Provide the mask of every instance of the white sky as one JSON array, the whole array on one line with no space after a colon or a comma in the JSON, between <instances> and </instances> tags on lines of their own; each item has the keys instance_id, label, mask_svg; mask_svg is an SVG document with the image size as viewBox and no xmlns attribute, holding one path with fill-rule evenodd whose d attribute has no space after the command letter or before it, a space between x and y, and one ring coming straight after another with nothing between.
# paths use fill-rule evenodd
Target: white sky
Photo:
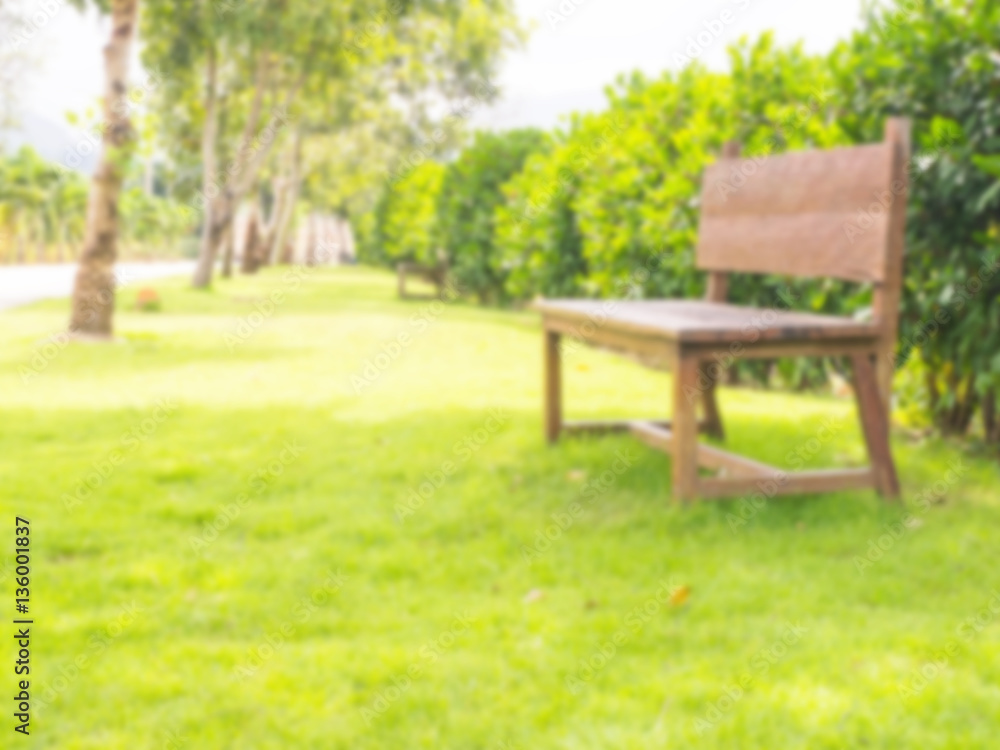
<instances>
[{"instance_id":1,"label":"white sky","mask_svg":"<svg viewBox=\"0 0 1000 750\"><path fill-rule=\"evenodd\" d=\"M810 51L825 52L858 24L862 0L700 0L516 0L521 18L536 25L527 47L508 56L498 81L504 96L501 102L476 117L477 127L554 126L569 111L603 108L603 89L620 73L640 69L653 75L676 66L675 54L683 54L691 38L707 30L706 24L722 31L711 39L699 58L714 69L725 66L725 46L743 35L774 29L780 42L787 43L802 39ZM101 51L108 25L93 14L81 15L65 3L29 43L30 52L40 61L24 100L24 110L61 124L68 109L80 112L94 104L101 91L103 76ZM548 18L548 11L573 10L553 28Z\"/></svg>"},{"instance_id":2,"label":"white sky","mask_svg":"<svg viewBox=\"0 0 1000 750\"><path fill-rule=\"evenodd\" d=\"M494 126L554 125L565 112L604 108L603 90L618 74L638 69L655 76L667 68L677 68L676 54L684 54L692 38L704 33L703 42L712 37L698 58L711 68L722 69L727 65L725 47L745 34L754 37L772 28L781 44L803 40L808 51L825 53L859 24L862 0L596 0L517 0L520 18L535 21L536 27L526 49L509 56L499 81L505 100L480 120L485 126L487 115ZM567 20L550 22L549 11L557 12ZM708 27L722 30L718 37L711 34ZM560 10L575 8L572 13L562 14Z\"/></svg>"}]
</instances>

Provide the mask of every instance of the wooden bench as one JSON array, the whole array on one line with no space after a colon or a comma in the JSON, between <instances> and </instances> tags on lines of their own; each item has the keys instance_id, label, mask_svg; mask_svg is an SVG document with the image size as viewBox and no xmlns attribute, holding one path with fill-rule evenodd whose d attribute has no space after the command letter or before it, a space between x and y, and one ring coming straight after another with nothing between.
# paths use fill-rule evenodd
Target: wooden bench
<instances>
[{"instance_id":1,"label":"wooden bench","mask_svg":"<svg viewBox=\"0 0 1000 750\"><path fill-rule=\"evenodd\" d=\"M672 456L674 494L683 501L763 492L766 496L874 487L884 498L898 498L899 484L889 444L889 407L902 278L909 144L909 121L894 118L887 123L884 143L742 160L738 144L727 144L721 159L705 172L696 267L710 273L706 301L543 300L535 304L544 319L545 435L552 444L565 432L627 431ZM791 356L844 356L851 362L856 400L871 465L862 469L789 472L698 442L699 431L722 438L724 433L715 393L720 361L745 358L776 358ZM630 420L596 423L565 423L562 418L560 340L564 335L645 360L664 363L673 371L673 420ZM870 322L835 316L745 307L726 303L729 272L834 278L873 285L873 314ZM699 468L722 471L721 476L701 477ZM862 212L869 217L862 229L857 220Z\"/></svg>"},{"instance_id":2,"label":"wooden bench","mask_svg":"<svg viewBox=\"0 0 1000 750\"><path fill-rule=\"evenodd\" d=\"M436 290L434 297L439 299L444 296L447 282L448 268L444 263L434 266L410 262L401 262L397 264L398 286L398 295L400 299L421 299L420 295L407 294L406 283L407 276L414 276L421 279L434 286Z\"/></svg>"}]
</instances>

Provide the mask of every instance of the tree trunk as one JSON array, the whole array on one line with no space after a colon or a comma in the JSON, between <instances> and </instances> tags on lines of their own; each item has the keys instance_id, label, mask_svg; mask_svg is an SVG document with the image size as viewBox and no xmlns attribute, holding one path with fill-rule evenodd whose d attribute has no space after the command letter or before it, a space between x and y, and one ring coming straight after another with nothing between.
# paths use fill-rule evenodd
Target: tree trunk
<instances>
[{"instance_id":1,"label":"tree trunk","mask_svg":"<svg viewBox=\"0 0 1000 750\"><path fill-rule=\"evenodd\" d=\"M218 124L216 81L217 75L217 64L214 44L210 44L207 54L205 104L205 123L203 128L201 145L203 173L202 195L203 211L201 243L198 261L191 284L196 288L205 288L210 284L215 260L215 252L221 237L221 229L216 219L215 205L217 196L209 197L220 188L215 184L216 176L216 148Z\"/></svg>"},{"instance_id":2,"label":"tree trunk","mask_svg":"<svg viewBox=\"0 0 1000 750\"><path fill-rule=\"evenodd\" d=\"M261 243L260 233L258 225L258 213L255 209L250 215L245 235L242 260L241 265L241 273L248 274L256 273L258 267L259 247Z\"/></svg>"},{"instance_id":3,"label":"tree trunk","mask_svg":"<svg viewBox=\"0 0 1000 750\"><path fill-rule=\"evenodd\" d=\"M958 372L952 371L947 378L947 386L953 398L951 405L943 409L939 406L934 415L936 423L942 434L946 435L963 436L967 433L980 402L974 389L974 375L970 373L965 379L964 383ZM936 386L932 392L936 393Z\"/></svg>"},{"instance_id":4,"label":"tree trunk","mask_svg":"<svg viewBox=\"0 0 1000 750\"><path fill-rule=\"evenodd\" d=\"M287 243L289 230L300 190L301 178L301 161L302 129L297 127L293 144L291 149L289 177L285 184L286 194L282 203L282 212L276 216L277 225L272 244L269 250L272 263L285 262L285 247Z\"/></svg>"},{"instance_id":5,"label":"tree trunk","mask_svg":"<svg viewBox=\"0 0 1000 750\"><path fill-rule=\"evenodd\" d=\"M1000 444L1000 420L997 413L997 394L995 389L990 389L984 394L981 408L984 428L984 436L987 443L994 444Z\"/></svg>"},{"instance_id":6,"label":"tree trunk","mask_svg":"<svg viewBox=\"0 0 1000 750\"><path fill-rule=\"evenodd\" d=\"M232 274L233 259L235 250L236 228L235 215L230 226L224 245L223 263L220 275L224 278L231 278Z\"/></svg>"},{"instance_id":7,"label":"tree trunk","mask_svg":"<svg viewBox=\"0 0 1000 750\"><path fill-rule=\"evenodd\" d=\"M56 241L56 263L63 263L65 260L66 247L68 243L67 238L67 232L65 223L61 222L58 225Z\"/></svg>"},{"instance_id":8,"label":"tree trunk","mask_svg":"<svg viewBox=\"0 0 1000 750\"><path fill-rule=\"evenodd\" d=\"M255 94L235 161L230 170L234 177L232 183L228 180L212 201L212 220L206 223L210 228L203 234L199 255L198 265L193 281L194 287L205 287L210 283L215 259L220 243L232 221L237 207L255 181L257 173L277 140L276 135L277 128L284 123L288 108L304 79L300 80L286 95L283 112L275 112L268 127L257 138L260 142L255 149L251 147L260 121L263 98L268 70L268 54L265 50L260 53L255 80Z\"/></svg>"},{"instance_id":9,"label":"tree trunk","mask_svg":"<svg viewBox=\"0 0 1000 750\"><path fill-rule=\"evenodd\" d=\"M102 136L102 151L99 164L92 180L88 201L87 224L84 244L75 281L69 327L71 331L100 336L110 336L112 332L112 316L114 308L114 266L118 233L118 201L122 180L122 158L132 139L127 106L120 106L121 98L127 95L126 83L131 42L134 36L139 0L112 0L111 7L112 14L111 37L104 50L106 83L104 102L105 125Z\"/></svg>"},{"instance_id":10,"label":"tree trunk","mask_svg":"<svg viewBox=\"0 0 1000 750\"><path fill-rule=\"evenodd\" d=\"M272 249L274 244L280 218L283 214L286 197L287 179L276 178L272 183L272 193L273 197L270 214L262 229L258 254L258 267L269 265L272 257Z\"/></svg>"}]
</instances>

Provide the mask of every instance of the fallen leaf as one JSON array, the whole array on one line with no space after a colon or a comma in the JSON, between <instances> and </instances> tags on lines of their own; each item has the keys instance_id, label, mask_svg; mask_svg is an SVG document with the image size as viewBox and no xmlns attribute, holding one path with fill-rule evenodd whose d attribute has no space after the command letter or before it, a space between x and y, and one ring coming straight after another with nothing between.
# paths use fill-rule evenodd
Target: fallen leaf
<instances>
[{"instance_id":1,"label":"fallen leaf","mask_svg":"<svg viewBox=\"0 0 1000 750\"><path fill-rule=\"evenodd\" d=\"M671 593L669 599L670 606L681 606L687 602L691 594L691 590L686 584L675 588Z\"/></svg>"},{"instance_id":2,"label":"fallen leaf","mask_svg":"<svg viewBox=\"0 0 1000 750\"><path fill-rule=\"evenodd\" d=\"M523 600L524 603L529 604L543 599L545 595L543 591L539 589L533 589L527 593Z\"/></svg>"},{"instance_id":3,"label":"fallen leaf","mask_svg":"<svg viewBox=\"0 0 1000 750\"><path fill-rule=\"evenodd\" d=\"M584 470L577 469L573 469L568 471L566 476L567 480L575 482L583 481L587 476Z\"/></svg>"},{"instance_id":4,"label":"fallen leaf","mask_svg":"<svg viewBox=\"0 0 1000 750\"><path fill-rule=\"evenodd\" d=\"M599 603L595 600L591 599L586 602L584 606L585 609L590 610L595 609L599 607Z\"/></svg>"}]
</instances>

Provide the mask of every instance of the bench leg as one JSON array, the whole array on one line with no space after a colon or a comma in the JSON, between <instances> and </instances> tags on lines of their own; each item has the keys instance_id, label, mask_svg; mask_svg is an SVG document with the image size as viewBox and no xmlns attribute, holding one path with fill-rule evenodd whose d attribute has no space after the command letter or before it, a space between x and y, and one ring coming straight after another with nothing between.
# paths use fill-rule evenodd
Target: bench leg
<instances>
[{"instance_id":1,"label":"bench leg","mask_svg":"<svg viewBox=\"0 0 1000 750\"><path fill-rule=\"evenodd\" d=\"M699 372L699 383L708 383L703 394L704 426L706 434L721 441L726 438L718 405L716 389L717 383L710 373L710 367L703 363Z\"/></svg>"},{"instance_id":2,"label":"bench leg","mask_svg":"<svg viewBox=\"0 0 1000 750\"><path fill-rule=\"evenodd\" d=\"M678 351L673 376L673 430L672 453L673 490L676 497L684 503L698 498L698 423L696 409L698 393L699 361Z\"/></svg>"},{"instance_id":3,"label":"bench leg","mask_svg":"<svg viewBox=\"0 0 1000 750\"><path fill-rule=\"evenodd\" d=\"M900 492L899 483L889 443L888 407L881 396L875 369L870 355L861 354L852 356L856 401L867 447L878 491L885 499L898 499Z\"/></svg>"},{"instance_id":4,"label":"bench leg","mask_svg":"<svg viewBox=\"0 0 1000 750\"><path fill-rule=\"evenodd\" d=\"M544 397L545 401L544 406L545 436L548 443L553 444L558 441L562 427L562 377L561 373L560 334L546 330L544 334L544 343L543 354L545 375L544 379L545 389Z\"/></svg>"}]
</instances>

